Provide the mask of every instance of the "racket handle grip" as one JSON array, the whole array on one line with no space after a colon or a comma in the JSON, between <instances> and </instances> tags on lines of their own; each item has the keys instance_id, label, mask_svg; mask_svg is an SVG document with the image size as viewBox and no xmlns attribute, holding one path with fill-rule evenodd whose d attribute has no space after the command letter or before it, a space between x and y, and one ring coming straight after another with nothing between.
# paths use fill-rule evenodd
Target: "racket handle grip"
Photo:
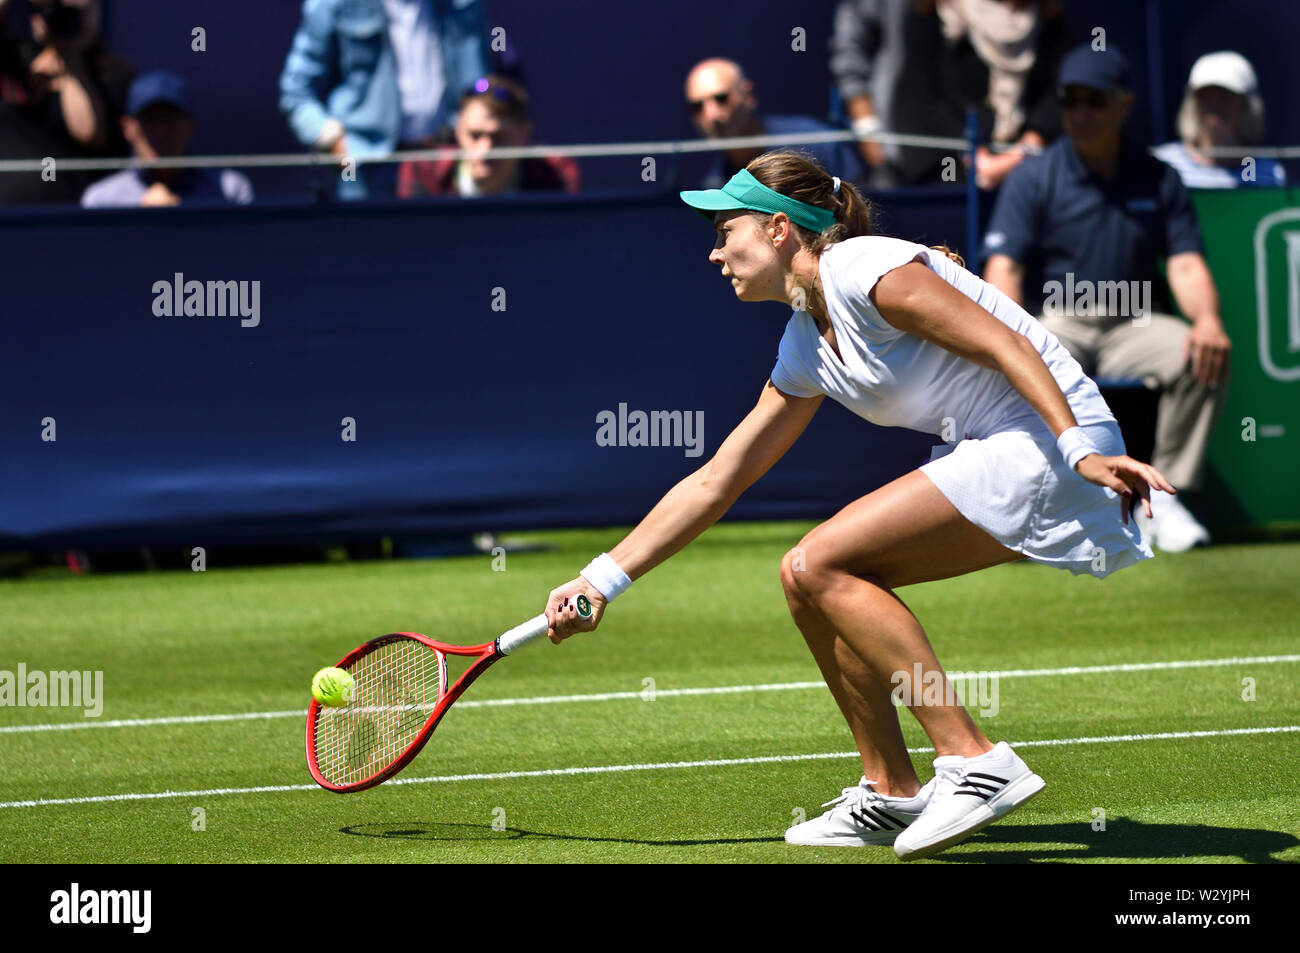
<instances>
[{"instance_id":1,"label":"racket handle grip","mask_svg":"<svg viewBox=\"0 0 1300 953\"><path fill-rule=\"evenodd\" d=\"M497 640L498 650L504 655L509 655L532 642L545 636L550 626L546 614L544 613L526 622L513 628L500 636ZM575 600L578 613L581 618L586 619L592 615L591 604L585 595L578 595Z\"/></svg>"},{"instance_id":2,"label":"racket handle grip","mask_svg":"<svg viewBox=\"0 0 1300 953\"><path fill-rule=\"evenodd\" d=\"M537 639L545 636L549 626L548 619L544 613L524 623L515 627L504 633L498 638L497 643L498 650L504 655L509 655Z\"/></svg>"}]
</instances>

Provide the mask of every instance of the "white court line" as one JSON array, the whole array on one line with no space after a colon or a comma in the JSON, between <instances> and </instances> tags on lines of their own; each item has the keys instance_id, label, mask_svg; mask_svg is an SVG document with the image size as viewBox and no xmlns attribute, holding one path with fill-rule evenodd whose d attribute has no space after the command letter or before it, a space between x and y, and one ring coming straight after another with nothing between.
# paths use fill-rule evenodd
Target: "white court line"
<instances>
[{"instance_id":1,"label":"white court line","mask_svg":"<svg viewBox=\"0 0 1300 953\"><path fill-rule=\"evenodd\" d=\"M637 764L581 766L563 768L390 779L387 785L401 785L582 775L807 761L859 757L858 751L838 752ZM233 794L271 793L320 790L316 784L299 784L185 791L170 791L0 802L0 809L164 799L209 797ZM1300 732L1300 725L1090 737L1007 742L1014 748L1149 741ZM932 753L935 749L931 747L908 748L911 754Z\"/></svg>"},{"instance_id":2,"label":"white court line","mask_svg":"<svg viewBox=\"0 0 1300 953\"><path fill-rule=\"evenodd\" d=\"M1271 664L1300 662L1300 654L1138 663L982 672L949 672L950 681L963 681L972 678L1007 678L1059 676L1214 667L1244 664ZM181 716L0 726L0 734L6 734L103 728L138 727L179 724L194 724L305 717L305 708L281 711ZM573 703L641 699L642 691L614 692L458 701L455 706L457 712L470 708ZM796 682L655 690L654 698L718 695L755 692L817 689L825 687L825 681L802 681Z\"/></svg>"}]
</instances>

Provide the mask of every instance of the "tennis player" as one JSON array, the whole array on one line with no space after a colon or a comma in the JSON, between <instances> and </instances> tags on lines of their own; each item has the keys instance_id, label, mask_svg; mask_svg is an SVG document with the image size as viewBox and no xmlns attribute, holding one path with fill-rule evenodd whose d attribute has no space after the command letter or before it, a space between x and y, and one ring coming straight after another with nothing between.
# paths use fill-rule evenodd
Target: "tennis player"
<instances>
[{"instance_id":1,"label":"tennis player","mask_svg":"<svg viewBox=\"0 0 1300 953\"><path fill-rule=\"evenodd\" d=\"M684 202L712 218L718 236L709 257L743 302L780 301L796 308L781 339L778 359L756 405L705 465L673 487L624 540L550 595L546 611L553 643L598 626L607 603L714 523L793 445L827 395L873 423L942 435L928 463L857 500L811 531L781 562L781 581L791 611L857 743L864 775L827 805L831 810L786 832L788 843L814 845L892 844L900 859L918 858L940 851L1022 805L1045 784L1005 742L993 745L960 704L922 704L921 684L914 687L909 708L933 743L935 777L922 787L906 749L891 691L920 670L924 684L949 685L924 630L894 590L1025 558L1099 578L1153 555L1130 516L1140 501L1150 516L1150 487L1176 492L1155 468L1127 456L1119 427L1095 385L1059 341L1012 300L964 268L948 251L871 234L870 210L858 191L796 152L759 155L718 190L681 192ZM582 592L595 610L585 622L566 600Z\"/></svg>"}]
</instances>

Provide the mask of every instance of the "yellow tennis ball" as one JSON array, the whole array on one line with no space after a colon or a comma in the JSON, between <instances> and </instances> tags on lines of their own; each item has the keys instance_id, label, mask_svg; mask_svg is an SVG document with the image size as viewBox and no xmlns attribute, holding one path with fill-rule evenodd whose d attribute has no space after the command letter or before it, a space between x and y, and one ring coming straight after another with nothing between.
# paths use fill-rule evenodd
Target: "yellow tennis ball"
<instances>
[{"instance_id":1,"label":"yellow tennis ball","mask_svg":"<svg viewBox=\"0 0 1300 953\"><path fill-rule=\"evenodd\" d=\"M352 699L354 684L354 679L347 671L334 667L327 667L317 672L312 681L312 693L316 700L329 707L339 707L348 704Z\"/></svg>"}]
</instances>

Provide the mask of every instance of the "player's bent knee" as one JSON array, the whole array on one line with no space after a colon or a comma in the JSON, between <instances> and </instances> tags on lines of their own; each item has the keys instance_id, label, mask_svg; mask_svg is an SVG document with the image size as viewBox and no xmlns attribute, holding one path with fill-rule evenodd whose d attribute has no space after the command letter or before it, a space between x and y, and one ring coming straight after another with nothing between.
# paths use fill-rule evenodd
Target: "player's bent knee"
<instances>
[{"instance_id":1,"label":"player's bent knee","mask_svg":"<svg viewBox=\"0 0 1300 953\"><path fill-rule=\"evenodd\" d=\"M788 552L782 562L782 582L788 596L804 602L815 602L850 574L844 569L818 556L816 548L808 548L801 544Z\"/></svg>"},{"instance_id":2,"label":"player's bent knee","mask_svg":"<svg viewBox=\"0 0 1300 953\"><path fill-rule=\"evenodd\" d=\"M811 560L807 549L801 545L790 550L782 560L781 573L782 584L788 601L811 603L815 601L819 593L824 587L824 568Z\"/></svg>"}]
</instances>

